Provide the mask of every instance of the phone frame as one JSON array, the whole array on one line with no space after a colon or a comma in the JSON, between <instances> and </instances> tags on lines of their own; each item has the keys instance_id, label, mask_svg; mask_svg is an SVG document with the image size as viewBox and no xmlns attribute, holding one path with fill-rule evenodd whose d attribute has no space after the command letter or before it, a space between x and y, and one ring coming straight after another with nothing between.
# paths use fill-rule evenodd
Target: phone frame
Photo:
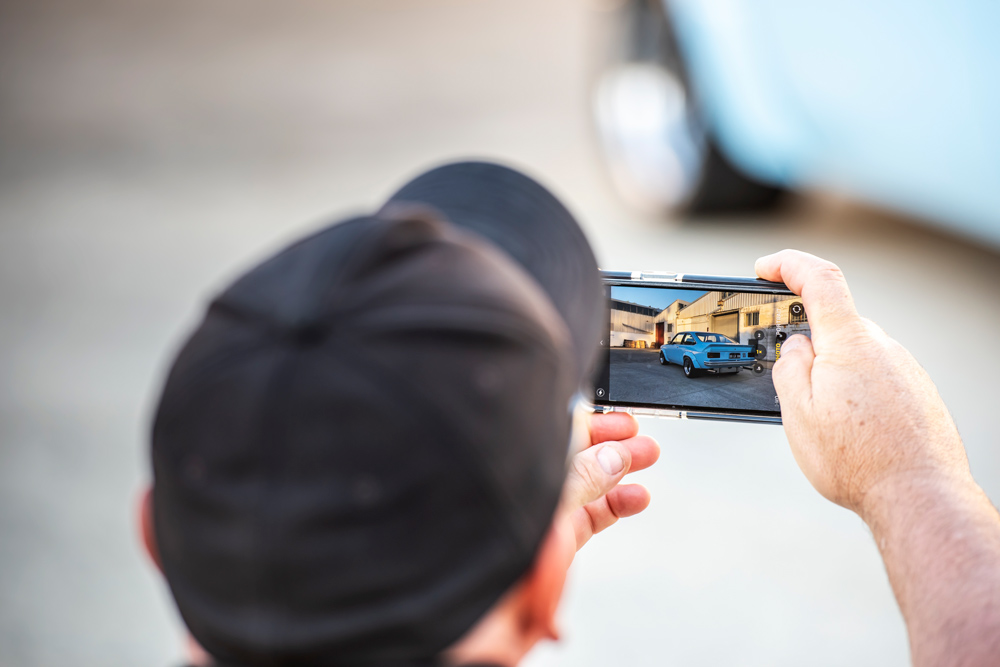
<instances>
[{"instance_id":1,"label":"phone frame","mask_svg":"<svg viewBox=\"0 0 1000 667\"><path fill-rule=\"evenodd\" d=\"M600 270L604 287L622 286L629 287L678 288L750 292L796 296L785 284L750 277L637 271L630 272ZM781 425L781 414L761 414L757 411L747 411L701 408L692 409L641 403L609 401L607 396L598 396L595 388L592 398L596 413L625 412L632 414L684 419L708 420ZM609 359L602 359L596 387L610 387L609 377L610 369ZM610 355L610 349L602 339L603 353Z\"/></svg>"}]
</instances>

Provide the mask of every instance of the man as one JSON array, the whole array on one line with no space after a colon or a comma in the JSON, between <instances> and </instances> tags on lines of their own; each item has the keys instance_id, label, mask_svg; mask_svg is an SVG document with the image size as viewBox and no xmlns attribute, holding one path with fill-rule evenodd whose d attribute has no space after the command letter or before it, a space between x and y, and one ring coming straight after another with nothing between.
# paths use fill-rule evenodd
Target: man
<instances>
[{"instance_id":1,"label":"man","mask_svg":"<svg viewBox=\"0 0 1000 667\"><path fill-rule=\"evenodd\" d=\"M515 665L539 639L556 638L555 613L573 553L596 532L646 507L649 493L635 485L618 485L626 473L653 464L659 449L626 414L601 415L584 421L573 397L586 382L605 315L594 257L570 214L536 182L494 164L458 164L431 171L402 188L378 214L342 223L294 245L244 276L216 300L172 368L157 414L153 439L154 486L143 502L142 527L147 547L163 571L204 661L225 665ZM835 267L808 255L787 251L758 261L758 276L783 281L804 299L814 338L791 337L773 371L789 439L803 472L823 495L856 511L872 526L909 628L915 664L994 664L1000 627L1000 518L971 478L958 435L931 382L906 352L856 314L845 282ZM859 364L869 371L863 384L856 381Z\"/></svg>"},{"instance_id":2,"label":"man","mask_svg":"<svg viewBox=\"0 0 1000 667\"><path fill-rule=\"evenodd\" d=\"M293 245L243 276L217 298L173 365L156 414L152 443L154 486L143 502L143 535L198 646L222 665L335 665L514 664L537 640L556 636L555 612L572 554L594 533L646 507L649 493L635 485L617 486L626 473L653 464L659 449L626 414L597 417L588 423L578 396L589 374L607 314L594 256L571 214L544 187L516 172L493 164L467 163L438 168L405 185L381 210L325 229ZM574 461L567 481L567 456Z\"/></svg>"}]
</instances>

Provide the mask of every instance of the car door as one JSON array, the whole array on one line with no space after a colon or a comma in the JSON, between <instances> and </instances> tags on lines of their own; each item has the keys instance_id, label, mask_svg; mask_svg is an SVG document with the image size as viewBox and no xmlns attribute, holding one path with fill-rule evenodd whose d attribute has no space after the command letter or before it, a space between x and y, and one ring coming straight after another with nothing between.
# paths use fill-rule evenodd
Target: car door
<instances>
[{"instance_id":1,"label":"car door","mask_svg":"<svg viewBox=\"0 0 1000 667\"><path fill-rule=\"evenodd\" d=\"M664 356L667 361L671 363L679 363L679 343L683 336L684 335L679 333L672 338L663 349Z\"/></svg>"},{"instance_id":2,"label":"car door","mask_svg":"<svg viewBox=\"0 0 1000 667\"><path fill-rule=\"evenodd\" d=\"M681 336L678 334L671 337L660 349L663 354L663 358L668 361L673 361L674 355L674 349L677 344L677 339Z\"/></svg>"},{"instance_id":3,"label":"car door","mask_svg":"<svg viewBox=\"0 0 1000 667\"><path fill-rule=\"evenodd\" d=\"M689 333L684 335L684 336L679 347L679 358L678 363L683 363L683 358L686 354L693 359L699 348L699 339L693 334Z\"/></svg>"}]
</instances>

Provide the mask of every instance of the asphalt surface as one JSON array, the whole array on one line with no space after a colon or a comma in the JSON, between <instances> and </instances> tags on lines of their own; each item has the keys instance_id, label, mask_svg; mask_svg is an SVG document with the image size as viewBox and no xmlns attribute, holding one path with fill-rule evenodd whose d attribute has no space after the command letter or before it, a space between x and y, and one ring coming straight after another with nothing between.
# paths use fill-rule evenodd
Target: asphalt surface
<instances>
[{"instance_id":1,"label":"asphalt surface","mask_svg":"<svg viewBox=\"0 0 1000 667\"><path fill-rule=\"evenodd\" d=\"M660 365L658 350L612 349L610 353L610 399L614 401L635 402L692 407L749 410L776 410L775 394L769 370L759 375L748 368L735 373L705 373L693 378L685 377L682 367L676 364Z\"/></svg>"},{"instance_id":2,"label":"asphalt surface","mask_svg":"<svg viewBox=\"0 0 1000 667\"><path fill-rule=\"evenodd\" d=\"M1000 438L995 414L1000 355L959 363L940 349L941 313L974 315L977 331L1000 332L1000 264L998 253L840 199L812 196L773 216L666 219L627 208L610 187L591 123L593 74L600 57L604 2L504 0L289 0L279 3L254 0L37 0L0 3L0 509L0 665L6 667L182 665L183 626L159 574L142 552L135 530L135 499L151 478L147 453L150 416L172 356L213 295L244 268L325 222L373 208L417 171L456 157L493 157L540 176L578 214L603 268L748 276L758 255L793 246L836 260L848 277L858 308L914 353L941 391L963 435L974 476L994 501L1000 501ZM857 517L819 497L795 465L781 427L642 418L640 427L663 445L659 464L629 478L652 490L651 508L595 537L576 557L562 610L562 642L539 647L527 667L720 667L902 667L909 664L906 633L870 533Z\"/></svg>"}]
</instances>

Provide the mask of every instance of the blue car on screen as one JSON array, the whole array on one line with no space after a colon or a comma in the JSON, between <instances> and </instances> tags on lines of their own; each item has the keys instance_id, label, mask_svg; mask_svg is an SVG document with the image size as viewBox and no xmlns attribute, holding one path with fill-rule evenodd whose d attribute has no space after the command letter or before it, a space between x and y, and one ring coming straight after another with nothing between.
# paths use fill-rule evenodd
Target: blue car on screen
<instances>
[{"instance_id":1,"label":"blue car on screen","mask_svg":"<svg viewBox=\"0 0 1000 667\"><path fill-rule=\"evenodd\" d=\"M675 364L682 366L685 376L689 378L697 377L704 371L716 373L738 373L741 368L752 367L755 362L756 345L743 345L720 333L702 332L679 332L660 348L659 360L662 365Z\"/></svg>"}]
</instances>

